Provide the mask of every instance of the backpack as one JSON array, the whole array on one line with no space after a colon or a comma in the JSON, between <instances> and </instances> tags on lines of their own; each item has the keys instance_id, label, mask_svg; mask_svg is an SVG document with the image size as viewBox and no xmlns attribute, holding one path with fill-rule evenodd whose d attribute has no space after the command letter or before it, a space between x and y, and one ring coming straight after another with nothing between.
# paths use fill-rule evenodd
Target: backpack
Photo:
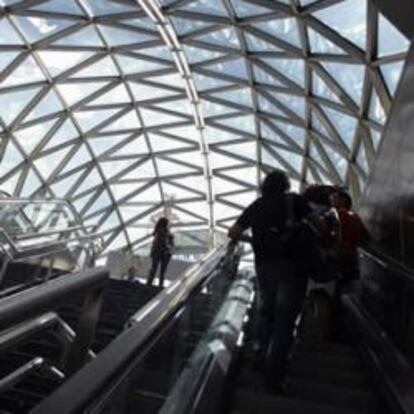
<instances>
[{"instance_id":1,"label":"backpack","mask_svg":"<svg viewBox=\"0 0 414 414\"><path fill-rule=\"evenodd\" d=\"M325 246L323 235L321 233L321 227L317 225L316 220L306 219L297 220L295 216L293 202L292 198L287 197L286 202L287 220L286 227L281 236L281 240L286 257L290 258L303 264L309 276L317 283L327 283L336 279L338 274L336 267L336 262L333 250Z\"/></svg>"}]
</instances>

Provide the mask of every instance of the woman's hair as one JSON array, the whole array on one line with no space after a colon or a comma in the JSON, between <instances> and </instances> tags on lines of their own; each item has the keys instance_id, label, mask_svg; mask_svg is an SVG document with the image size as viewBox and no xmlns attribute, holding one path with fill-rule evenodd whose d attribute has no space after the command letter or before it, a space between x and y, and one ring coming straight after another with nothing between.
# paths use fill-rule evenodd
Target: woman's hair
<instances>
[{"instance_id":1,"label":"woman's hair","mask_svg":"<svg viewBox=\"0 0 414 414\"><path fill-rule=\"evenodd\" d=\"M349 210L352 209L353 205L353 201L351 196L348 192L343 189L339 189L334 193L343 204L345 208Z\"/></svg>"},{"instance_id":2,"label":"woman's hair","mask_svg":"<svg viewBox=\"0 0 414 414\"><path fill-rule=\"evenodd\" d=\"M154 228L154 234L161 230L161 229L165 229L168 227L169 221L166 217L161 217L157 222Z\"/></svg>"},{"instance_id":3,"label":"woman's hair","mask_svg":"<svg viewBox=\"0 0 414 414\"><path fill-rule=\"evenodd\" d=\"M284 171L280 170L275 170L268 174L262 184L261 188L261 192L264 197L267 197L280 194L286 193L290 188L290 184L289 179L287 175Z\"/></svg>"}]
</instances>

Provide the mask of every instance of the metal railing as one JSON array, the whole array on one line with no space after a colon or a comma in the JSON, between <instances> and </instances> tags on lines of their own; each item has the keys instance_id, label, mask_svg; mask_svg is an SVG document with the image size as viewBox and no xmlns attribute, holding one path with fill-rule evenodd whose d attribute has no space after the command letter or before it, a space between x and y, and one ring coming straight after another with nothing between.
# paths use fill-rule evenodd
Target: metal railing
<instances>
[{"instance_id":1,"label":"metal railing","mask_svg":"<svg viewBox=\"0 0 414 414\"><path fill-rule=\"evenodd\" d=\"M77 251L74 259L77 263L78 269L93 261L95 256L103 246L101 235L90 231L90 226L85 226L77 211L69 201L60 199L35 200L27 199L0 198L0 255L2 259L2 266L0 270L0 285L2 282L9 262L37 259L52 256L60 253Z\"/></svg>"},{"instance_id":2,"label":"metal railing","mask_svg":"<svg viewBox=\"0 0 414 414\"><path fill-rule=\"evenodd\" d=\"M130 318L125 330L115 339L92 361L61 386L58 390L32 410L33 414L48 414L56 411L62 414L79 414L85 412L101 412L117 391L120 386L154 346L160 338L164 335L191 298L194 298L209 281L223 272L224 267L234 265L231 259L235 254L234 244L214 250L197 264L189 269L180 280L176 280L167 288L163 290L145 306Z\"/></svg>"}]
</instances>

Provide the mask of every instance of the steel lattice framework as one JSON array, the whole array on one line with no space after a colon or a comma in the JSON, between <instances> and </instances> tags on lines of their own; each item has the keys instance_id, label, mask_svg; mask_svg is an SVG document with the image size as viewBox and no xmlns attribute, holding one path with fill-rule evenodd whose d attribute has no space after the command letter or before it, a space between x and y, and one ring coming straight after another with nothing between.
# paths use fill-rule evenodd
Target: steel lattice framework
<instances>
[{"instance_id":1,"label":"steel lattice framework","mask_svg":"<svg viewBox=\"0 0 414 414\"><path fill-rule=\"evenodd\" d=\"M355 197L359 197L369 176L400 75L409 43L379 12L370 0L166 0L160 3L155 0L2 0L0 30L0 188L16 196L33 197L61 197L71 200L92 230L104 233L107 250L124 246L137 248L147 241L155 218L166 213L194 243L204 243L215 230L225 229L256 194L264 172L276 167L288 171L296 190L312 183L334 183L348 186Z\"/></svg>"}]
</instances>

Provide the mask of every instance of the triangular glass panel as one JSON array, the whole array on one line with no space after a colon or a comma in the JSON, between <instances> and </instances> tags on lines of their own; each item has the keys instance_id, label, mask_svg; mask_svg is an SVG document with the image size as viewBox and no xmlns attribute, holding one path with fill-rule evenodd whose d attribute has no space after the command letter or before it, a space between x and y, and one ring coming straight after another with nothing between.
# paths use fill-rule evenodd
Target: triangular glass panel
<instances>
[{"instance_id":1,"label":"triangular glass panel","mask_svg":"<svg viewBox=\"0 0 414 414\"><path fill-rule=\"evenodd\" d=\"M110 2L106 2L101 0L87 0L87 4L90 10L94 16L110 15L115 15L121 13L128 13L138 11L138 5L134 6L133 4L124 4L108 1Z\"/></svg>"},{"instance_id":2,"label":"triangular glass panel","mask_svg":"<svg viewBox=\"0 0 414 414\"><path fill-rule=\"evenodd\" d=\"M338 152L333 150L330 146L321 143L326 153L330 159L332 163L332 165L338 173L338 174L344 181L348 166L348 161L341 156Z\"/></svg>"},{"instance_id":3,"label":"triangular glass panel","mask_svg":"<svg viewBox=\"0 0 414 414\"><path fill-rule=\"evenodd\" d=\"M58 181L55 181L51 186L52 189L58 197L65 197L72 188L72 187L77 181L83 173L83 171L79 171L73 174L72 174L65 178Z\"/></svg>"},{"instance_id":4,"label":"triangular glass panel","mask_svg":"<svg viewBox=\"0 0 414 414\"><path fill-rule=\"evenodd\" d=\"M365 66L358 64L348 64L328 62L323 62L322 65L327 70L334 80L336 80L339 84L344 90L357 104L361 103L363 87L365 72Z\"/></svg>"},{"instance_id":5,"label":"triangular glass panel","mask_svg":"<svg viewBox=\"0 0 414 414\"><path fill-rule=\"evenodd\" d=\"M44 148L44 150L52 148L56 146L72 140L79 137L79 134L72 121L68 117L56 132L48 143Z\"/></svg>"},{"instance_id":6,"label":"triangular glass panel","mask_svg":"<svg viewBox=\"0 0 414 414\"><path fill-rule=\"evenodd\" d=\"M387 19L379 12L378 31L378 53L379 57L381 57L405 52L408 50L410 43L408 39Z\"/></svg>"},{"instance_id":7,"label":"triangular glass panel","mask_svg":"<svg viewBox=\"0 0 414 414\"><path fill-rule=\"evenodd\" d=\"M298 24L296 18L282 18L278 19L273 19L265 21L261 21L260 23L254 23L252 26L264 31L269 34L281 40L292 44L298 47L302 46L301 45L300 34L298 28Z\"/></svg>"},{"instance_id":8,"label":"triangular glass panel","mask_svg":"<svg viewBox=\"0 0 414 414\"><path fill-rule=\"evenodd\" d=\"M259 94L258 99L259 107L261 111L271 113L272 115L276 115L284 117L287 117L287 114L281 110L281 109L268 99L265 97Z\"/></svg>"},{"instance_id":9,"label":"triangular glass panel","mask_svg":"<svg viewBox=\"0 0 414 414\"><path fill-rule=\"evenodd\" d=\"M0 108L7 108L7 111L1 111L0 116L2 118L6 125L10 125L15 118L22 112L31 101L38 92L39 92L40 88L29 88L22 90L18 90L6 93L0 93Z\"/></svg>"},{"instance_id":10,"label":"triangular glass panel","mask_svg":"<svg viewBox=\"0 0 414 414\"><path fill-rule=\"evenodd\" d=\"M198 36L194 39L207 43L224 47L240 48L240 43L237 34L235 30L231 25L227 27Z\"/></svg>"},{"instance_id":11,"label":"triangular glass panel","mask_svg":"<svg viewBox=\"0 0 414 414\"><path fill-rule=\"evenodd\" d=\"M255 167L241 167L243 168L239 168L225 171L224 174L237 180L245 182L247 184L256 186L257 184L257 168Z\"/></svg>"},{"instance_id":12,"label":"triangular glass panel","mask_svg":"<svg viewBox=\"0 0 414 414\"><path fill-rule=\"evenodd\" d=\"M242 79L248 79L248 76L246 66L246 61L241 58L229 61L217 62L213 65L209 65L204 67L222 74Z\"/></svg>"},{"instance_id":13,"label":"triangular glass panel","mask_svg":"<svg viewBox=\"0 0 414 414\"><path fill-rule=\"evenodd\" d=\"M74 67L92 56L95 53L88 51L81 51L83 50L75 51L67 50L63 51L55 50L39 50L37 53L50 74L54 77L60 74L69 69Z\"/></svg>"},{"instance_id":14,"label":"triangular glass panel","mask_svg":"<svg viewBox=\"0 0 414 414\"><path fill-rule=\"evenodd\" d=\"M275 92L274 96L288 108L303 119L305 118L306 104L305 99L304 97L291 94L278 93L277 95Z\"/></svg>"},{"instance_id":15,"label":"triangular glass panel","mask_svg":"<svg viewBox=\"0 0 414 414\"><path fill-rule=\"evenodd\" d=\"M148 56L152 58L160 58L164 60L169 60L173 63L173 58L171 52L171 51L166 45L147 47L138 47L143 45L137 45L137 47L134 47L134 52L141 55Z\"/></svg>"},{"instance_id":16,"label":"triangular glass panel","mask_svg":"<svg viewBox=\"0 0 414 414\"><path fill-rule=\"evenodd\" d=\"M304 7L310 5L318 1L319 0L300 0L301 7L302 6Z\"/></svg>"},{"instance_id":17,"label":"triangular glass panel","mask_svg":"<svg viewBox=\"0 0 414 414\"><path fill-rule=\"evenodd\" d=\"M382 124L384 124L387 118L383 107L375 90L372 91L372 92L369 109L369 117L374 120Z\"/></svg>"},{"instance_id":18,"label":"triangular glass panel","mask_svg":"<svg viewBox=\"0 0 414 414\"><path fill-rule=\"evenodd\" d=\"M358 120L346 114L332 109L327 107L323 106L323 110L330 121L331 121L347 146L349 148L351 148L356 130Z\"/></svg>"},{"instance_id":19,"label":"triangular glass panel","mask_svg":"<svg viewBox=\"0 0 414 414\"><path fill-rule=\"evenodd\" d=\"M61 0L54 0L52 1L44 2L40 4L34 5L30 7L30 10L36 10L40 11L53 12L61 14L83 15L84 14L81 8L77 4L77 3L73 1Z\"/></svg>"},{"instance_id":20,"label":"triangular glass panel","mask_svg":"<svg viewBox=\"0 0 414 414\"><path fill-rule=\"evenodd\" d=\"M97 186L102 184L102 179L100 175L95 168L89 173L89 174L82 182L78 188L77 189L75 194L73 195L81 194L90 189Z\"/></svg>"},{"instance_id":21,"label":"triangular glass panel","mask_svg":"<svg viewBox=\"0 0 414 414\"><path fill-rule=\"evenodd\" d=\"M137 161L135 160L128 159L124 160L116 160L104 161L100 162L100 165L103 171L106 178L109 179L115 176L123 171L129 167L134 163Z\"/></svg>"},{"instance_id":22,"label":"triangular glass panel","mask_svg":"<svg viewBox=\"0 0 414 414\"><path fill-rule=\"evenodd\" d=\"M305 72L305 65L304 60L300 59L272 58L264 58L263 61L270 65L274 69L283 75L288 77L289 79L302 86L304 86Z\"/></svg>"},{"instance_id":23,"label":"triangular glass panel","mask_svg":"<svg viewBox=\"0 0 414 414\"><path fill-rule=\"evenodd\" d=\"M364 50L366 49L367 29L367 0L346 0L332 5L314 13L314 15L329 27L337 31L342 36L348 39Z\"/></svg>"},{"instance_id":24,"label":"triangular glass panel","mask_svg":"<svg viewBox=\"0 0 414 414\"><path fill-rule=\"evenodd\" d=\"M46 179L54 172L56 168L60 166L61 163L70 150L71 149L67 147L58 151L52 152L47 155L36 160L34 163L37 168L40 172L42 176Z\"/></svg>"},{"instance_id":25,"label":"triangular glass panel","mask_svg":"<svg viewBox=\"0 0 414 414\"><path fill-rule=\"evenodd\" d=\"M164 75L160 75L156 73L154 76L148 76L146 79L152 82L155 82L161 85L169 86L170 87L172 86L176 88L180 88L184 90L186 85L185 81L182 76L178 73L175 72L170 74Z\"/></svg>"},{"instance_id":26,"label":"triangular glass panel","mask_svg":"<svg viewBox=\"0 0 414 414\"><path fill-rule=\"evenodd\" d=\"M33 169L30 169L25 179L25 180L24 184L20 192L20 197L30 197L30 195L34 193L42 184L38 176Z\"/></svg>"},{"instance_id":27,"label":"triangular glass panel","mask_svg":"<svg viewBox=\"0 0 414 414\"><path fill-rule=\"evenodd\" d=\"M303 162L303 158L302 156L292 152L283 150L282 149L278 149L278 155L282 157L296 172L301 173L302 166Z\"/></svg>"},{"instance_id":28,"label":"triangular glass panel","mask_svg":"<svg viewBox=\"0 0 414 414\"><path fill-rule=\"evenodd\" d=\"M193 126L195 125L189 125L187 126L176 126L165 128L164 129L165 133L171 134L179 138L185 138L194 142L199 143L199 136L200 138L199 131Z\"/></svg>"},{"instance_id":29,"label":"triangular glass panel","mask_svg":"<svg viewBox=\"0 0 414 414\"><path fill-rule=\"evenodd\" d=\"M116 250L124 247L128 245L127 240L123 231L121 232L123 233L118 234L109 244L106 248L106 251Z\"/></svg>"},{"instance_id":30,"label":"triangular glass panel","mask_svg":"<svg viewBox=\"0 0 414 414\"><path fill-rule=\"evenodd\" d=\"M157 40L158 36L157 32L155 36L145 34L137 31L131 30L125 30L110 26L98 25L98 26L102 31L107 42L110 47L116 47L128 45L133 44L138 44L143 42Z\"/></svg>"},{"instance_id":31,"label":"triangular glass panel","mask_svg":"<svg viewBox=\"0 0 414 414\"><path fill-rule=\"evenodd\" d=\"M253 66L254 79L256 83L257 83L274 86L279 87L286 87L286 85L281 82L273 76L261 68L254 65Z\"/></svg>"},{"instance_id":32,"label":"triangular glass panel","mask_svg":"<svg viewBox=\"0 0 414 414\"><path fill-rule=\"evenodd\" d=\"M30 156L33 151L43 139L49 131L51 127L55 124L55 120L50 121L38 124L28 128L20 129L14 132L14 136L18 139L19 144L26 154Z\"/></svg>"},{"instance_id":33,"label":"triangular glass panel","mask_svg":"<svg viewBox=\"0 0 414 414\"><path fill-rule=\"evenodd\" d=\"M121 155L129 156L136 155L138 158L138 156L147 155L149 152L148 146L143 136L139 136L141 137L135 138L129 142L121 148L115 153L115 156L123 156Z\"/></svg>"},{"instance_id":34,"label":"triangular glass panel","mask_svg":"<svg viewBox=\"0 0 414 414\"><path fill-rule=\"evenodd\" d=\"M252 92L250 88L241 88L239 89L234 89L221 92L217 92L209 94L209 96L231 102L239 105L243 105L249 107L253 107Z\"/></svg>"},{"instance_id":35,"label":"triangular glass panel","mask_svg":"<svg viewBox=\"0 0 414 414\"><path fill-rule=\"evenodd\" d=\"M307 27L310 47L311 53L322 54L332 54L343 55L347 53L344 50L335 44L324 36L314 30L310 27Z\"/></svg>"},{"instance_id":36,"label":"triangular glass panel","mask_svg":"<svg viewBox=\"0 0 414 414\"><path fill-rule=\"evenodd\" d=\"M3 51L1 52L0 53L0 71L2 71L18 56L20 52L18 51Z\"/></svg>"},{"instance_id":37,"label":"triangular glass panel","mask_svg":"<svg viewBox=\"0 0 414 414\"><path fill-rule=\"evenodd\" d=\"M88 141L95 155L99 156L110 149L119 144L130 135L128 134L122 134L118 135L110 135L102 137L91 139Z\"/></svg>"},{"instance_id":38,"label":"triangular glass panel","mask_svg":"<svg viewBox=\"0 0 414 414\"><path fill-rule=\"evenodd\" d=\"M185 35L194 31L202 29L211 25L211 24L212 23L198 20L196 20L193 18L178 17L174 16L173 21L174 27L178 35L181 36Z\"/></svg>"},{"instance_id":39,"label":"triangular glass panel","mask_svg":"<svg viewBox=\"0 0 414 414\"><path fill-rule=\"evenodd\" d=\"M217 51L199 47L188 45L183 45L183 49L190 64L195 64L203 62L210 60L219 58L225 55L224 53Z\"/></svg>"},{"instance_id":40,"label":"triangular glass panel","mask_svg":"<svg viewBox=\"0 0 414 414\"><path fill-rule=\"evenodd\" d=\"M267 140L274 143L282 145L288 145L286 141L286 140L279 136L279 134L277 133L267 125L263 122L260 123L261 129L261 135Z\"/></svg>"},{"instance_id":41,"label":"triangular glass panel","mask_svg":"<svg viewBox=\"0 0 414 414\"><path fill-rule=\"evenodd\" d=\"M0 20L0 44L9 46L12 45L23 45L24 43L20 36L18 34L9 22L7 18L8 17L2 17Z\"/></svg>"},{"instance_id":42,"label":"triangular glass panel","mask_svg":"<svg viewBox=\"0 0 414 414\"><path fill-rule=\"evenodd\" d=\"M231 82L215 77L206 76L198 73L194 73L193 78L197 87L197 88L200 92L224 86L227 86L231 84Z\"/></svg>"},{"instance_id":43,"label":"triangular glass panel","mask_svg":"<svg viewBox=\"0 0 414 414\"><path fill-rule=\"evenodd\" d=\"M45 78L43 74L32 56L28 56L24 61L20 63L18 67L13 70L2 82L2 87L19 86L24 84L45 81Z\"/></svg>"},{"instance_id":44,"label":"triangular glass panel","mask_svg":"<svg viewBox=\"0 0 414 414\"><path fill-rule=\"evenodd\" d=\"M309 148L309 152L310 158L314 160L316 163L325 168L325 162L320 153L318 147L314 144L312 143Z\"/></svg>"},{"instance_id":45,"label":"triangular glass panel","mask_svg":"<svg viewBox=\"0 0 414 414\"><path fill-rule=\"evenodd\" d=\"M76 24L77 22L72 20L56 19L49 16L47 18L35 16L14 16L15 22L16 20L18 26L25 36L29 43L34 43L40 40L56 34L59 32Z\"/></svg>"},{"instance_id":46,"label":"triangular glass panel","mask_svg":"<svg viewBox=\"0 0 414 414\"><path fill-rule=\"evenodd\" d=\"M372 128L370 128L371 137L372 141L375 151L377 151L381 142L382 138L382 133Z\"/></svg>"},{"instance_id":47,"label":"triangular glass panel","mask_svg":"<svg viewBox=\"0 0 414 414\"><path fill-rule=\"evenodd\" d=\"M236 12L237 16L242 18L245 17L250 17L258 15L266 14L270 14L271 10L267 8L262 6L249 3L244 3L240 1L235 0L231 0L231 3L233 7Z\"/></svg>"},{"instance_id":48,"label":"triangular glass panel","mask_svg":"<svg viewBox=\"0 0 414 414\"><path fill-rule=\"evenodd\" d=\"M87 194L82 197L75 200L71 200L72 202L72 203L78 212L80 213L84 207L89 201L91 199L92 199L95 193L93 192L88 192Z\"/></svg>"},{"instance_id":49,"label":"triangular glass panel","mask_svg":"<svg viewBox=\"0 0 414 414\"><path fill-rule=\"evenodd\" d=\"M132 91L135 101L139 102L143 101L148 100L163 98L172 96L177 95L178 92L176 91L164 88L162 86L158 87L153 85L148 85L140 83L133 82L129 82L129 85Z\"/></svg>"},{"instance_id":50,"label":"triangular glass panel","mask_svg":"<svg viewBox=\"0 0 414 414\"><path fill-rule=\"evenodd\" d=\"M231 154L236 156L240 156L251 160L253 161L257 161L257 143L254 141L249 141L241 143L221 146L219 147Z\"/></svg>"},{"instance_id":51,"label":"triangular glass panel","mask_svg":"<svg viewBox=\"0 0 414 414\"><path fill-rule=\"evenodd\" d=\"M74 105L106 86L108 82L72 82L68 83L58 84L57 87L59 91L62 95L69 106Z\"/></svg>"},{"instance_id":52,"label":"triangular glass panel","mask_svg":"<svg viewBox=\"0 0 414 414\"><path fill-rule=\"evenodd\" d=\"M186 10L191 11L197 13L202 13L214 15L219 16L227 16L227 12L225 8L221 2L219 2L208 0L194 0L189 3L185 3L183 7L180 8L180 10Z\"/></svg>"},{"instance_id":53,"label":"triangular glass panel","mask_svg":"<svg viewBox=\"0 0 414 414\"><path fill-rule=\"evenodd\" d=\"M117 54L116 58L121 68L123 73L127 75L132 74L138 74L144 72L148 72L160 70L164 70L169 67L171 67L169 63L165 65L151 61L147 61L141 58L134 58L127 56Z\"/></svg>"},{"instance_id":54,"label":"triangular glass panel","mask_svg":"<svg viewBox=\"0 0 414 414\"><path fill-rule=\"evenodd\" d=\"M171 138L164 137L164 136L152 133L148 133L149 138L151 143L151 146L154 152L161 152L175 150L183 148L186 148L188 144L181 142Z\"/></svg>"},{"instance_id":55,"label":"triangular glass panel","mask_svg":"<svg viewBox=\"0 0 414 414\"><path fill-rule=\"evenodd\" d=\"M171 184L167 182L163 182L163 185L162 183L164 193L169 195L171 199L175 200L175 201L183 199L198 197L199 197L199 194L193 192L187 189L177 186ZM197 188L198 191L201 188Z\"/></svg>"},{"instance_id":56,"label":"triangular glass panel","mask_svg":"<svg viewBox=\"0 0 414 414\"><path fill-rule=\"evenodd\" d=\"M230 114L238 112L237 109L223 105L211 102L207 100L202 100L201 103L201 108L203 116L207 118L222 115Z\"/></svg>"},{"instance_id":57,"label":"triangular glass panel","mask_svg":"<svg viewBox=\"0 0 414 414\"><path fill-rule=\"evenodd\" d=\"M81 70L71 75L71 78L91 78L109 76L115 77L119 76L119 72L113 61L111 57L107 56L98 61L81 69Z\"/></svg>"},{"instance_id":58,"label":"triangular glass panel","mask_svg":"<svg viewBox=\"0 0 414 414\"><path fill-rule=\"evenodd\" d=\"M65 171L69 171L78 167L84 165L88 163L92 160L91 155L88 150L85 144L82 144L80 147L72 157L65 167Z\"/></svg>"},{"instance_id":59,"label":"triangular glass panel","mask_svg":"<svg viewBox=\"0 0 414 414\"><path fill-rule=\"evenodd\" d=\"M357 162L358 166L362 169L365 174L367 174L369 171L369 166L366 151L363 142L361 142L361 143L357 157Z\"/></svg>"},{"instance_id":60,"label":"triangular glass panel","mask_svg":"<svg viewBox=\"0 0 414 414\"><path fill-rule=\"evenodd\" d=\"M108 109L106 110L91 110L75 112L75 117L81 128L85 132L89 131L95 128L99 125L107 120L114 115L120 110L116 109Z\"/></svg>"},{"instance_id":61,"label":"triangular glass panel","mask_svg":"<svg viewBox=\"0 0 414 414\"><path fill-rule=\"evenodd\" d=\"M98 230L99 232L103 232L108 230L110 229L114 229L120 225L119 219L116 213L117 212L114 212L110 214L101 225Z\"/></svg>"},{"instance_id":62,"label":"triangular glass panel","mask_svg":"<svg viewBox=\"0 0 414 414\"><path fill-rule=\"evenodd\" d=\"M108 191L103 191L101 194L86 211L82 213L90 216L99 211L111 205L112 201L107 192Z\"/></svg>"},{"instance_id":63,"label":"triangular glass panel","mask_svg":"<svg viewBox=\"0 0 414 414\"><path fill-rule=\"evenodd\" d=\"M311 119L312 121L312 129L318 132L324 136L326 137L330 137L330 134L326 128L324 124L315 113L313 110Z\"/></svg>"},{"instance_id":64,"label":"triangular glass panel","mask_svg":"<svg viewBox=\"0 0 414 414\"><path fill-rule=\"evenodd\" d=\"M88 106L101 105L120 104L131 103L131 99L128 93L124 84L120 84L97 98L91 101L89 101Z\"/></svg>"},{"instance_id":65,"label":"triangular glass panel","mask_svg":"<svg viewBox=\"0 0 414 414\"><path fill-rule=\"evenodd\" d=\"M151 180L157 176L154 169L153 159L140 163L138 167L123 174L122 179L129 180L136 180L142 182Z\"/></svg>"},{"instance_id":66,"label":"triangular glass panel","mask_svg":"<svg viewBox=\"0 0 414 414\"><path fill-rule=\"evenodd\" d=\"M160 203L161 199L159 187L158 185L154 184L148 188L142 191L141 191L131 199L128 200L128 202L148 203L150 205L155 205Z\"/></svg>"},{"instance_id":67,"label":"triangular glass panel","mask_svg":"<svg viewBox=\"0 0 414 414\"><path fill-rule=\"evenodd\" d=\"M279 52L283 50L272 43L263 39L246 32L245 31L244 35L247 45L247 49L251 52Z\"/></svg>"},{"instance_id":68,"label":"triangular glass panel","mask_svg":"<svg viewBox=\"0 0 414 414\"><path fill-rule=\"evenodd\" d=\"M321 77L314 71L312 75L312 86L313 94L317 95L321 97L337 103L341 103L341 102L337 95L332 91Z\"/></svg>"},{"instance_id":69,"label":"triangular glass panel","mask_svg":"<svg viewBox=\"0 0 414 414\"><path fill-rule=\"evenodd\" d=\"M242 133L246 133L254 135L256 131L255 128L255 117L252 115L244 115L223 119L216 122L224 126L226 126L239 131Z\"/></svg>"},{"instance_id":70,"label":"triangular glass panel","mask_svg":"<svg viewBox=\"0 0 414 414\"><path fill-rule=\"evenodd\" d=\"M114 121L102 130L105 132L114 132L131 131L129 130L135 131L141 128L141 124L139 121L135 110L132 110L127 113Z\"/></svg>"},{"instance_id":71,"label":"triangular glass panel","mask_svg":"<svg viewBox=\"0 0 414 414\"><path fill-rule=\"evenodd\" d=\"M398 61L400 62L395 62L387 64L381 66L381 72L385 80L391 95L394 96L401 76L404 65L404 61Z\"/></svg>"},{"instance_id":72,"label":"triangular glass panel","mask_svg":"<svg viewBox=\"0 0 414 414\"><path fill-rule=\"evenodd\" d=\"M90 25L82 29L70 34L67 36L59 39L53 43L54 45L65 46L94 47L99 48L103 48L105 47L102 41L96 31L94 26Z\"/></svg>"},{"instance_id":73,"label":"triangular glass panel","mask_svg":"<svg viewBox=\"0 0 414 414\"><path fill-rule=\"evenodd\" d=\"M156 102L156 107L159 108L171 111L187 116L192 116L193 112L193 108L189 100L187 99L179 99L175 100L171 100L163 102L157 103Z\"/></svg>"},{"instance_id":74,"label":"triangular glass panel","mask_svg":"<svg viewBox=\"0 0 414 414\"><path fill-rule=\"evenodd\" d=\"M11 170L20 164L24 160L21 153L10 139L9 140L6 147L5 153L1 159L1 165L0 176L4 176Z\"/></svg>"},{"instance_id":75,"label":"triangular glass panel","mask_svg":"<svg viewBox=\"0 0 414 414\"><path fill-rule=\"evenodd\" d=\"M25 121L30 121L38 118L56 113L65 110L61 102L56 93L52 88L47 93L39 102L27 116L26 115Z\"/></svg>"},{"instance_id":76,"label":"triangular glass panel","mask_svg":"<svg viewBox=\"0 0 414 414\"><path fill-rule=\"evenodd\" d=\"M160 176L169 176L179 174L193 173L196 171L192 167L167 160L163 159L157 158L157 166Z\"/></svg>"},{"instance_id":77,"label":"triangular glass panel","mask_svg":"<svg viewBox=\"0 0 414 414\"><path fill-rule=\"evenodd\" d=\"M0 184L0 191L4 192L13 196L15 193L18 182L19 184L20 177L22 173L21 171L18 171L10 177L8 177L6 181Z\"/></svg>"},{"instance_id":78,"label":"triangular glass panel","mask_svg":"<svg viewBox=\"0 0 414 414\"><path fill-rule=\"evenodd\" d=\"M182 121L182 118L176 116L161 112L145 108L141 108L140 111L145 127L151 127L159 125L169 124L173 124Z\"/></svg>"},{"instance_id":79,"label":"triangular glass panel","mask_svg":"<svg viewBox=\"0 0 414 414\"><path fill-rule=\"evenodd\" d=\"M206 132L206 136L209 144L211 144L219 142L224 142L240 138L240 133L236 132L236 133L229 132L219 128L220 127L213 127L208 125L205 130Z\"/></svg>"},{"instance_id":80,"label":"triangular glass panel","mask_svg":"<svg viewBox=\"0 0 414 414\"><path fill-rule=\"evenodd\" d=\"M272 123L282 130L287 136L299 146L303 148L304 148L305 144L306 134L304 129L291 124L279 121L273 121Z\"/></svg>"}]
</instances>

